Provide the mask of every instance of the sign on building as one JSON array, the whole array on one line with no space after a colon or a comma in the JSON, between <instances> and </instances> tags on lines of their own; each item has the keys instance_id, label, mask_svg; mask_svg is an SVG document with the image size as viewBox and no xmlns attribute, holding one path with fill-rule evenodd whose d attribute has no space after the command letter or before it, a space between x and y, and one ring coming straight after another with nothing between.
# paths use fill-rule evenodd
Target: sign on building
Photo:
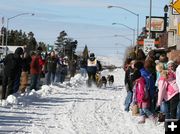
<instances>
[{"instance_id":1,"label":"sign on building","mask_svg":"<svg viewBox=\"0 0 180 134\"><path fill-rule=\"evenodd\" d=\"M155 41L154 39L144 39L144 48L143 49L145 54L147 55L149 52L150 51L154 49L154 45Z\"/></svg>"},{"instance_id":2,"label":"sign on building","mask_svg":"<svg viewBox=\"0 0 180 134\"><path fill-rule=\"evenodd\" d=\"M157 17L153 16L152 18L151 16L151 31L156 32L163 32L164 30L164 23L165 25L164 21L164 17ZM146 30L149 31L150 27L150 21L148 16L146 16Z\"/></svg>"}]
</instances>

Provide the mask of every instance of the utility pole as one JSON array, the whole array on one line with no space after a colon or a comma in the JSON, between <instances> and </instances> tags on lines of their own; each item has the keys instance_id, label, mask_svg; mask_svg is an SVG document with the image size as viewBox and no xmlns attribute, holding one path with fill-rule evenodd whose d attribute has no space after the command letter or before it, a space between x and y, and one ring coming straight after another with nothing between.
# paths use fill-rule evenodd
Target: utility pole
<instances>
[{"instance_id":1,"label":"utility pole","mask_svg":"<svg viewBox=\"0 0 180 134\"><path fill-rule=\"evenodd\" d=\"M152 10L152 0L150 0L150 8L149 21L149 39L151 39L151 22Z\"/></svg>"},{"instance_id":2,"label":"utility pole","mask_svg":"<svg viewBox=\"0 0 180 134\"><path fill-rule=\"evenodd\" d=\"M1 30L2 40L2 46L4 46L4 17L2 17L2 26Z\"/></svg>"}]
</instances>

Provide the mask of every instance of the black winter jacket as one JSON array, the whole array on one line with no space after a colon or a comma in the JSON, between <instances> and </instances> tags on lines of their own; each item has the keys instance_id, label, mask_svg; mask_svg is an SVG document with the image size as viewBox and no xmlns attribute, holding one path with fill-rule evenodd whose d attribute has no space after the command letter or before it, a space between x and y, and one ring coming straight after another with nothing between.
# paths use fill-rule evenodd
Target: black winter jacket
<instances>
[{"instance_id":1,"label":"black winter jacket","mask_svg":"<svg viewBox=\"0 0 180 134\"><path fill-rule=\"evenodd\" d=\"M56 71L58 59L54 57L48 57L45 63L45 70L46 72L50 72L55 73Z\"/></svg>"},{"instance_id":2,"label":"black winter jacket","mask_svg":"<svg viewBox=\"0 0 180 134\"><path fill-rule=\"evenodd\" d=\"M16 54L9 54L5 57L4 62L4 73L5 75L10 77L14 77L18 74L21 73L22 69L22 57L21 59L20 55Z\"/></svg>"}]
</instances>

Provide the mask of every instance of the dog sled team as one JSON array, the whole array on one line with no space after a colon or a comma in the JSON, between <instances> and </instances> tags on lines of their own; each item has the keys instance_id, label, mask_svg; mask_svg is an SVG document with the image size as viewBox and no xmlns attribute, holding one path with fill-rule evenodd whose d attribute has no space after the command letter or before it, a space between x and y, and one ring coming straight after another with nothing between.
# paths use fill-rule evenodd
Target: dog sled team
<instances>
[{"instance_id":1,"label":"dog sled team","mask_svg":"<svg viewBox=\"0 0 180 134\"><path fill-rule=\"evenodd\" d=\"M108 83L109 86L112 86L114 82L114 76L112 75L105 76L100 73L102 71L102 67L100 61L97 60L94 54L95 53L90 53L89 58L87 60L83 59L80 60L80 72L82 76L86 77L86 72L88 75L87 85L89 86L89 87L93 85L91 84L95 84L95 85L100 88L105 87L106 87Z\"/></svg>"},{"instance_id":2,"label":"dog sled team","mask_svg":"<svg viewBox=\"0 0 180 134\"><path fill-rule=\"evenodd\" d=\"M96 73L96 83L97 87L101 88L104 87L104 89L107 85L108 84L110 86L112 86L114 82L114 76L112 75L108 75L107 77L103 75L99 74L101 73Z\"/></svg>"}]
</instances>

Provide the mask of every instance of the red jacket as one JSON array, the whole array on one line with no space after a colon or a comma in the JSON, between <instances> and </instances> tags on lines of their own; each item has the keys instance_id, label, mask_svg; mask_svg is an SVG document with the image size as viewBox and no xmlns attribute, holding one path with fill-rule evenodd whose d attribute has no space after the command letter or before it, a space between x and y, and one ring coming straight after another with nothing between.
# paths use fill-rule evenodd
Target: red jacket
<instances>
[{"instance_id":1,"label":"red jacket","mask_svg":"<svg viewBox=\"0 0 180 134\"><path fill-rule=\"evenodd\" d=\"M30 66L30 70L31 74L40 74L41 72L41 66L39 60L40 62L40 57L38 56L32 56L32 60Z\"/></svg>"},{"instance_id":2,"label":"red jacket","mask_svg":"<svg viewBox=\"0 0 180 134\"><path fill-rule=\"evenodd\" d=\"M141 108L148 108L150 105L149 97L146 98L145 96L146 92L145 94L146 90L145 92L146 89L145 80L143 77L140 77L140 78L136 80L136 82L135 87L136 85L135 90L135 95L137 103L140 109Z\"/></svg>"}]
</instances>

